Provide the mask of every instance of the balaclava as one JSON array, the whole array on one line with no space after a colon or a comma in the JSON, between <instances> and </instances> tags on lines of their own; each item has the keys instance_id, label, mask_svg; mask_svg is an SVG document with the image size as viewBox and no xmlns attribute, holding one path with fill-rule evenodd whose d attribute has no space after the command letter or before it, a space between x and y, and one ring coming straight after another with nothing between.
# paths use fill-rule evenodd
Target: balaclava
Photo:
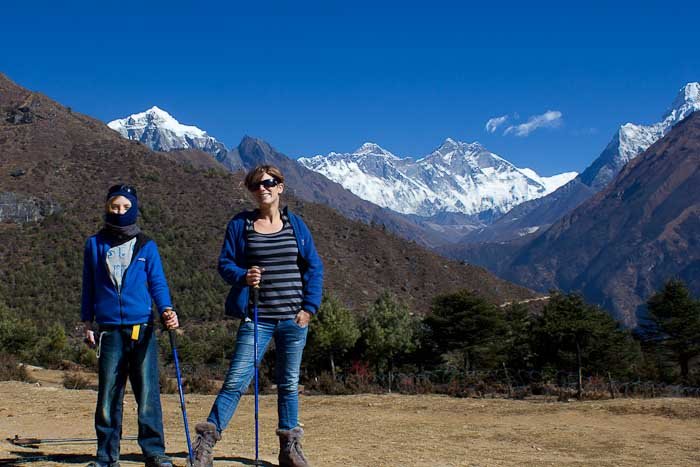
<instances>
[{"instance_id":1,"label":"balaclava","mask_svg":"<svg viewBox=\"0 0 700 467\"><path fill-rule=\"evenodd\" d=\"M116 214L108 212L105 215L105 221L109 224L116 226L123 227L135 224L138 214L138 202L136 189L128 185L122 185L116 185L110 188L106 197L106 201L118 196L123 196L131 202L131 208L127 210L124 214Z\"/></svg>"}]
</instances>

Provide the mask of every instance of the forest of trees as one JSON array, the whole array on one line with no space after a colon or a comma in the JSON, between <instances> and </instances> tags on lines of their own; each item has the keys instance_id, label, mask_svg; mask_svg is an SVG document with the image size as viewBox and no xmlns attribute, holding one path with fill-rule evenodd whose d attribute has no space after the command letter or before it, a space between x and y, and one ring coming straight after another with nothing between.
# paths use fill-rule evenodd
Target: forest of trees
<instances>
[{"instance_id":1,"label":"forest of trees","mask_svg":"<svg viewBox=\"0 0 700 467\"><path fill-rule=\"evenodd\" d=\"M318 315L312 321L303 364L302 383L315 390L332 393L342 393L371 390L403 390L401 378L413 374L412 391L441 391L460 395L460 385L473 384L478 375L500 375L498 384L507 385L509 392L516 383L528 383L526 375L538 375L537 382L573 377L575 393L581 398L584 378L599 377L608 380L641 381L700 386L700 373L697 362L700 352L700 300L692 297L683 281L669 280L647 303L648 319L634 332L623 328L603 310L585 302L579 294L553 292L543 306L533 309L518 304L502 307L491 304L469 291L435 297L430 311L423 317L418 316L396 296L384 292L365 310L358 312L348 309L330 293L325 297ZM4 304L0 303L0 359L5 366L19 362L55 367L75 362L89 369L96 366L95 354L82 343L75 331L58 322L46 326L15 314ZM185 322L179 338L179 352L186 375L221 376L228 364L238 323L230 320ZM161 336L162 362L166 366L172 363L166 334ZM273 355L267 355L263 372L267 382L271 382Z\"/></svg>"}]
</instances>

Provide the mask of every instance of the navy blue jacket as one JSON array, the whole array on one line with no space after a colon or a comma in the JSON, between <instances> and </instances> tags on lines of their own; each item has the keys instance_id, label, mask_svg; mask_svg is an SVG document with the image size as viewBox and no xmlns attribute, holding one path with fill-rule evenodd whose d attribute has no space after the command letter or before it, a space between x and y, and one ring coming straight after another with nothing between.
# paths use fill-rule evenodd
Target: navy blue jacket
<instances>
[{"instance_id":1,"label":"navy blue jacket","mask_svg":"<svg viewBox=\"0 0 700 467\"><path fill-rule=\"evenodd\" d=\"M222 278L232 286L226 300L225 309L226 315L239 318L246 317L249 300L249 290L245 277L247 272L246 251L246 221L255 219L258 214L254 211L246 211L235 216L228 224L218 263L218 270ZM322 296L323 276L323 265L315 247L310 231L303 221L297 216L289 212L285 208L282 214L288 217L293 229L299 251L298 264L302 276L303 294L302 309L316 315L320 305Z\"/></svg>"},{"instance_id":2,"label":"navy blue jacket","mask_svg":"<svg viewBox=\"0 0 700 467\"><path fill-rule=\"evenodd\" d=\"M94 321L103 325L130 325L151 322L152 299L156 302L159 313L172 306L169 290L156 244L153 240L142 234L138 234L131 262L124 274L120 293L110 278L105 256L112 246L104 236L98 233L87 240L85 245L82 292L81 321Z\"/></svg>"}]
</instances>

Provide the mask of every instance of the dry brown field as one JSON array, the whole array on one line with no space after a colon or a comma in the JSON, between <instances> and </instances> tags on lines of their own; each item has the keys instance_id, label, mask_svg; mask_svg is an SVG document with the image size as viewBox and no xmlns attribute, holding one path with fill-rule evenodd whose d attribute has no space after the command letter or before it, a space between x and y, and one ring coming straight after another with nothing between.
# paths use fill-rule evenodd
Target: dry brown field
<instances>
[{"instance_id":1,"label":"dry brown field","mask_svg":"<svg viewBox=\"0 0 700 467\"><path fill-rule=\"evenodd\" d=\"M435 395L389 395L324 396L301 395L301 417L306 433L304 449L315 467L341 466L376 467L403 466L480 466L700 466L700 399L625 399L563 403L552 400L519 401L498 399L460 399ZM43 370L34 374L41 383L0 382L0 434L4 439L12 436L46 438L94 438L93 415L96 393L92 390L67 390L60 385L62 373ZM253 397L245 396L222 440L216 447L216 466L251 465L254 454L253 419ZM46 445L35 449L17 447L4 440L0 445L0 464L14 458L19 465L64 466L87 464L94 452L94 445ZM167 446L177 465L185 466L186 448L178 395L162 395ZM263 395L260 404L260 454L266 465L276 465L277 441L274 432L276 425L276 399L274 395ZM187 395L187 410L191 426L206 418L215 396ZM122 444L122 466L143 465L138 445L131 440ZM124 436L136 434L135 405L131 395L127 393L125 400Z\"/></svg>"}]
</instances>

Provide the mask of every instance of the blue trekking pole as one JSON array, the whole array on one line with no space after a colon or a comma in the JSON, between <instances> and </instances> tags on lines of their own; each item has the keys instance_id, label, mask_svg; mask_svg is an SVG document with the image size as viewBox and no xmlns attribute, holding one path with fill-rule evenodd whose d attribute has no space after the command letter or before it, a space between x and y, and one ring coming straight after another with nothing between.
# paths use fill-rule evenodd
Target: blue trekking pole
<instances>
[{"instance_id":1,"label":"blue trekking pole","mask_svg":"<svg viewBox=\"0 0 700 467\"><path fill-rule=\"evenodd\" d=\"M177 382L181 408L182 410L183 420L188 448L189 466L195 465L193 459L194 459L190 436L186 411L185 401L178 356L173 330L169 330L169 337L173 355L176 371Z\"/></svg>"},{"instance_id":2,"label":"blue trekking pole","mask_svg":"<svg viewBox=\"0 0 700 467\"><path fill-rule=\"evenodd\" d=\"M255 460L254 465L260 465L259 454L259 373L258 350L258 314L259 292L259 284L253 287L253 313L254 335L254 407L255 429Z\"/></svg>"}]
</instances>

